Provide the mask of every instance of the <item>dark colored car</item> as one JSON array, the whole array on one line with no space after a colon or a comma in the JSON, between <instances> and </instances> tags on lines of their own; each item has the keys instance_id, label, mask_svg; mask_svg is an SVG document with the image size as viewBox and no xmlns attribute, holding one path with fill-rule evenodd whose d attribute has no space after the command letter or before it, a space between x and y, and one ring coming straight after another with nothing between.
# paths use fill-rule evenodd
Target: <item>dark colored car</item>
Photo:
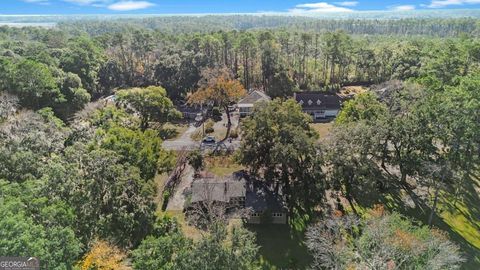
<instances>
[{"instance_id":1,"label":"dark colored car","mask_svg":"<svg viewBox=\"0 0 480 270\"><path fill-rule=\"evenodd\" d=\"M202 141L203 144L215 144L216 142L215 138L212 136L209 136L205 137Z\"/></svg>"}]
</instances>

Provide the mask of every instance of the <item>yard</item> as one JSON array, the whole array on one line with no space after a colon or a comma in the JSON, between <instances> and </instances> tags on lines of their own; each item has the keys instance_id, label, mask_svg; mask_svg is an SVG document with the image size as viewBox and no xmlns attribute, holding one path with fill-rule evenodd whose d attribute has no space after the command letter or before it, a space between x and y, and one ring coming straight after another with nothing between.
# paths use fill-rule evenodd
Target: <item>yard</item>
<instances>
[{"instance_id":1,"label":"yard","mask_svg":"<svg viewBox=\"0 0 480 270\"><path fill-rule=\"evenodd\" d=\"M227 129L223 124L222 126L222 122L216 122L213 127L213 132L204 134L204 128L202 125L196 129L194 133L191 135L191 139L198 142L202 140L204 136L211 136L215 137L216 141L219 141L224 139L226 135L227 131ZM206 128L205 126L205 130L208 130L207 126Z\"/></svg>"},{"instance_id":2,"label":"yard","mask_svg":"<svg viewBox=\"0 0 480 270\"><path fill-rule=\"evenodd\" d=\"M260 250L260 261L263 269L306 269L311 260L308 251L303 242L303 238L291 231L288 225L260 224L262 225L246 225L247 229L255 233ZM242 170L244 167L236 163L233 156L205 156L205 163L206 165L205 170L219 177L225 176L237 171ZM165 215L176 218L186 236L195 240L200 238L205 232L187 224L183 211L162 211L160 206L158 210L158 215ZM155 180L159 191L156 201L161 205L162 195L161 189L167 179L167 175L157 175ZM234 222L239 222L235 219Z\"/></svg>"},{"instance_id":3,"label":"yard","mask_svg":"<svg viewBox=\"0 0 480 270\"><path fill-rule=\"evenodd\" d=\"M157 187L157 197L154 199L157 204L157 212L159 216L166 215L176 219L180 225L184 234L188 237L192 239L200 239L201 235L202 235L202 231L194 227L187 224L184 213L180 210L168 211L162 211L163 199L163 188L169 176L165 174L155 176L155 183Z\"/></svg>"},{"instance_id":4,"label":"yard","mask_svg":"<svg viewBox=\"0 0 480 270\"><path fill-rule=\"evenodd\" d=\"M480 184L478 173L471 181L465 184L458 200L455 200L453 192L443 193L439 201L438 210L438 215L434 217L434 226L444 231L449 235L450 239L456 243L463 252L466 262L461 269L480 269L480 213L478 209L480 202L479 192ZM357 203L356 207L359 212L364 212L367 208L371 208L375 204L384 204L389 210L398 212L421 222L427 224L431 209L430 207L431 203L413 199L408 204L409 198L415 198L415 193L411 192L406 192L397 188L392 188L386 192L383 196L379 196L379 193L374 190L357 190Z\"/></svg>"},{"instance_id":5,"label":"yard","mask_svg":"<svg viewBox=\"0 0 480 270\"><path fill-rule=\"evenodd\" d=\"M467 260L466 269L480 269L480 210L479 212L480 200L479 194L480 188L480 182L477 174L472 182L466 185L460 201L456 201L452 193L444 193L440 205L441 211L439 219L440 219L437 223L440 228L447 230L452 238L462 246L462 250L467 251Z\"/></svg>"},{"instance_id":6,"label":"yard","mask_svg":"<svg viewBox=\"0 0 480 270\"><path fill-rule=\"evenodd\" d=\"M463 252L466 259L463 269L480 269L480 212L477 208L480 203L479 190L480 192L480 171L472 177L472 181L466 183L458 199L455 199L452 192L442 194L439 204L438 216L434 217L434 226L446 232L454 242L458 244ZM305 269L311 260L302 238L291 233L287 225L248 225L247 228L256 233L257 243L260 247L261 262L264 269ZM387 209L398 212L426 224L430 213L430 202L421 201L414 198L417 191L406 191L397 187L392 187L382 195L373 187L356 191L357 210L361 213L377 204L384 204ZM235 162L233 156L206 156L205 161L205 169L216 176L222 177L245 168ZM166 214L176 217L179 221L185 234L194 239L198 239L202 232L186 224L182 211L167 211ZM333 123L317 123L310 125L319 133L321 138L328 136ZM164 176L157 176L157 184L162 184Z\"/></svg>"},{"instance_id":7,"label":"yard","mask_svg":"<svg viewBox=\"0 0 480 270\"><path fill-rule=\"evenodd\" d=\"M209 156L205 157L205 159L206 171L210 172L216 176L221 177L229 175L240 170L244 169L244 167L243 166L238 164L234 161L234 157L231 155L227 155L229 156Z\"/></svg>"},{"instance_id":8,"label":"yard","mask_svg":"<svg viewBox=\"0 0 480 270\"><path fill-rule=\"evenodd\" d=\"M160 129L159 134L160 132L160 137L165 140L173 140L177 139L188 130L188 124L184 123L173 124L167 123Z\"/></svg>"},{"instance_id":9,"label":"yard","mask_svg":"<svg viewBox=\"0 0 480 270\"><path fill-rule=\"evenodd\" d=\"M247 225L247 228L256 234L257 239L257 243L260 247L260 260L263 269L306 269L311 262L311 258L305 245L302 238L291 231L288 225L268 224L262 224L260 225Z\"/></svg>"},{"instance_id":10,"label":"yard","mask_svg":"<svg viewBox=\"0 0 480 270\"><path fill-rule=\"evenodd\" d=\"M212 119L207 119L203 124L198 127L196 131L192 134L191 139L195 141L199 141L205 136L214 136L217 141L223 140L225 138L227 131L227 117L225 113L223 113L221 119L220 118L216 120ZM237 113L231 113L231 118L232 124L231 131L236 130L239 123L239 117Z\"/></svg>"},{"instance_id":11,"label":"yard","mask_svg":"<svg viewBox=\"0 0 480 270\"><path fill-rule=\"evenodd\" d=\"M308 251L303 242L303 238L291 231L288 225L268 224L262 224L258 225L245 225L248 229L256 234L257 243L260 247L260 259L263 269L306 269L311 260ZM236 163L233 156L223 156L205 157L206 171L220 177L225 176L237 171L244 169L244 167Z\"/></svg>"},{"instance_id":12,"label":"yard","mask_svg":"<svg viewBox=\"0 0 480 270\"><path fill-rule=\"evenodd\" d=\"M319 139L322 140L323 140L328 137L332 128L333 124L333 122L328 122L330 123L313 123L309 125L319 134Z\"/></svg>"},{"instance_id":13,"label":"yard","mask_svg":"<svg viewBox=\"0 0 480 270\"><path fill-rule=\"evenodd\" d=\"M256 234L257 244L260 248L259 252L262 268L270 270L277 269L306 269L311 262L311 258L306 247L303 242L303 238L292 233L288 225L283 225L264 224L260 225L247 225L245 227ZM167 211L162 213L168 216L176 218L180 225L184 234L188 237L194 240L199 240L205 232L187 224L183 211ZM232 220L232 223L238 223L238 220Z\"/></svg>"},{"instance_id":14,"label":"yard","mask_svg":"<svg viewBox=\"0 0 480 270\"><path fill-rule=\"evenodd\" d=\"M181 211L167 211L163 213L163 214L176 219L180 225L182 229L182 231L185 235L187 237L194 240L199 240L205 232L193 226L188 225L185 219L185 214Z\"/></svg>"}]
</instances>

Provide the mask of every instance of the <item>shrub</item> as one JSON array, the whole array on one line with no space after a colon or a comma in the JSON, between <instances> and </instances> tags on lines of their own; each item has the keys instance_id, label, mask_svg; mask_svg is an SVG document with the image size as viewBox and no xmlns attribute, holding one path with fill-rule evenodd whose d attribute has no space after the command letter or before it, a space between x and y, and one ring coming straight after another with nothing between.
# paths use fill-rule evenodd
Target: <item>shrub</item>
<instances>
[{"instance_id":1,"label":"shrub","mask_svg":"<svg viewBox=\"0 0 480 270\"><path fill-rule=\"evenodd\" d=\"M204 167L204 163L202 154L197 150L198 151L193 151L189 154L188 158L188 162L194 169L196 173Z\"/></svg>"},{"instance_id":2,"label":"shrub","mask_svg":"<svg viewBox=\"0 0 480 270\"><path fill-rule=\"evenodd\" d=\"M214 121L210 119L206 121L204 125L205 125L205 133L209 134L214 132L214 127L213 129L214 124Z\"/></svg>"},{"instance_id":3,"label":"shrub","mask_svg":"<svg viewBox=\"0 0 480 270\"><path fill-rule=\"evenodd\" d=\"M205 133L210 134L214 132L213 126L212 128L208 127L210 128L205 128Z\"/></svg>"},{"instance_id":4,"label":"shrub","mask_svg":"<svg viewBox=\"0 0 480 270\"><path fill-rule=\"evenodd\" d=\"M166 205L167 204L169 199L171 195L170 191L169 190L165 190L162 195L163 197L163 205Z\"/></svg>"},{"instance_id":5,"label":"shrub","mask_svg":"<svg viewBox=\"0 0 480 270\"><path fill-rule=\"evenodd\" d=\"M166 123L159 131L159 136L164 140L175 138L177 135L178 137L178 132L175 126L169 123Z\"/></svg>"},{"instance_id":6,"label":"shrub","mask_svg":"<svg viewBox=\"0 0 480 270\"><path fill-rule=\"evenodd\" d=\"M212 110L212 116L213 120L217 122L220 121L221 121L222 117L222 112L221 114L220 108L216 107L215 106Z\"/></svg>"},{"instance_id":7,"label":"shrub","mask_svg":"<svg viewBox=\"0 0 480 270\"><path fill-rule=\"evenodd\" d=\"M238 130L237 129L231 130L230 135L229 134L230 138L235 139L237 139L239 135L238 132Z\"/></svg>"}]
</instances>

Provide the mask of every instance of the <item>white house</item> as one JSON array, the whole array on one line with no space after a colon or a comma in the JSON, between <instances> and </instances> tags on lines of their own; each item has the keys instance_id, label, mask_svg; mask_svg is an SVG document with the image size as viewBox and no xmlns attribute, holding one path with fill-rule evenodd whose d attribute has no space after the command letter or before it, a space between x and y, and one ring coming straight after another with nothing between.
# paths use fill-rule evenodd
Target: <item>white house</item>
<instances>
[{"instance_id":1,"label":"white house","mask_svg":"<svg viewBox=\"0 0 480 270\"><path fill-rule=\"evenodd\" d=\"M302 106L302 110L306 113L310 114L314 121L320 121L325 120L331 118L335 118L338 114L341 108L342 98L336 94L332 94L319 92L298 92L294 94L294 99Z\"/></svg>"},{"instance_id":2,"label":"white house","mask_svg":"<svg viewBox=\"0 0 480 270\"><path fill-rule=\"evenodd\" d=\"M238 102L238 106L240 115L240 117L244 117L247 116L252 113L255 104L259 102L268 102L272 99L271 98L263 92L258 90L253 90L249 92L249 94Z\"/></svg>"}]
</instances>

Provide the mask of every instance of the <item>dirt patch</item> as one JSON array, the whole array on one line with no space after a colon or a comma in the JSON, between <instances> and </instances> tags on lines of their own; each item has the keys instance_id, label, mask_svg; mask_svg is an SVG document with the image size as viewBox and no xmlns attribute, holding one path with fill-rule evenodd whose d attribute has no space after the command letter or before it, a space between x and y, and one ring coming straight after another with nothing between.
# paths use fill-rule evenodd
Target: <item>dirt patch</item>
<instances>
[{"instance_id":1,"label":"dirt patch","mask_svg":"<svg viewBox=\"0 0 480 270\"><path fill-rule=\"evenodd\" d=\"M205 157L206 171L213 174L213 175L218 176L220 177L229 175L245 168L242 165L238 164L234 161L234 157L231 155L229 156L219 156Z\"/></svg>"},{"instance_id":2,"label":"dirt patch","mask_svg":"<svg viewBox=\"0 0 480 270\"><path fill-rule=\"evenodd\" d=\"M344 86L340 91L339 95L342 96L346 96L357 95L365 92L369 90L366 87L362 86Z\"/></svg>"}]
</instances>

